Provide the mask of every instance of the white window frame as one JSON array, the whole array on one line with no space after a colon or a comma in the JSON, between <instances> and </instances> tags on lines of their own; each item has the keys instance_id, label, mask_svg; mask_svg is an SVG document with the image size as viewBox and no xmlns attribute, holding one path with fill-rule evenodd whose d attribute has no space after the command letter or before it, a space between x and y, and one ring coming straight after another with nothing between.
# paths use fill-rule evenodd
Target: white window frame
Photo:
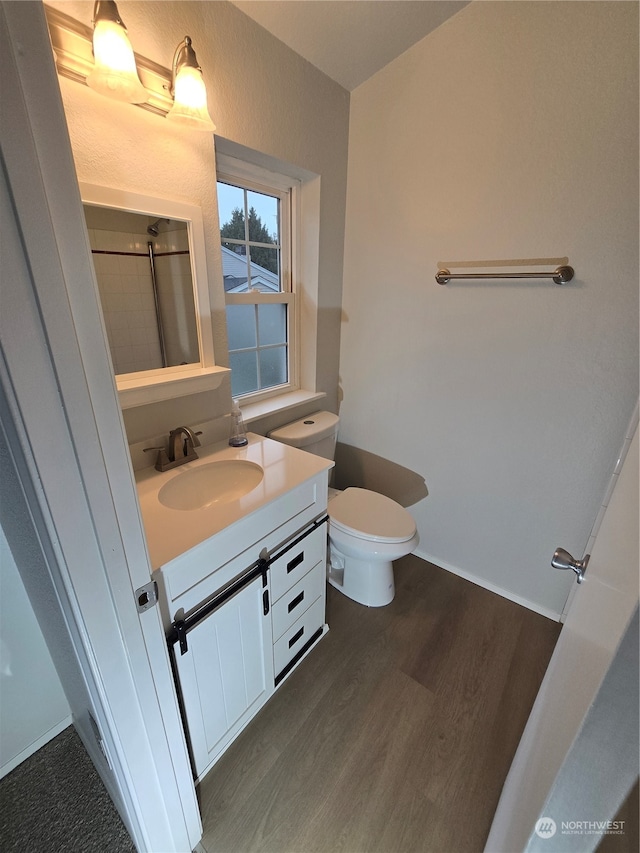
<instances>
[{"instance_id":1,"label":"white window frame","mask_svg":"<svg viewBox=\"0 0 640 853\"><path fill-rule=\"evenodd\" d=\"M280 275L282 291L275 293L225 293L225 305L287 304L287 342L288 382L242 395L238 398L242 405L255 403L295 391L300 387L299 380L300 371L299 332L300 319L299 304L298 242L299 236L300 181L290 176L268 170L257 165L222 154L217 155L217 180L250 190L280 198L280 216L279 229L281 270Z\"/></svg>"}]
</instances>

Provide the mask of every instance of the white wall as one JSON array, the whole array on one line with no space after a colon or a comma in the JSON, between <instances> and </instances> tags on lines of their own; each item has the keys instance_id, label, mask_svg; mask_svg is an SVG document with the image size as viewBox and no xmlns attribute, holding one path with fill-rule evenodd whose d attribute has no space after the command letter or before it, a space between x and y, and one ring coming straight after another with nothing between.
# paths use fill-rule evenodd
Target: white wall
<instances>
[{"instance_id":1,"label":"white wall","mask_svg":"<svg viewBox=\"0 0 640 853\"><path fill-rule=\"evenodd\" d=\"M136 52L168 68L176 47L185 34L190 34L207 86L209 110L216 126L216 135L321 177L317 366L315 390L327 392L329 405L336 409L347 159L349 94L228 2L157 2L120 0L118 5ZM216 191L216 166L212 135L173 126L162 118L135 107L110 100L77 83L61 78L60 83L78 177L81 181L188 202L202 207L213 314L216 363L226 365L228 361ZM224 382L222 390L124 412L130 442L157 435L181 423L196 423L222 415L230 410L229 381ZM91 25L93 0L55 0L49 4L86 25Z\"/></svg>"},{"instance_id":2,"label":"white wall","mask_svg":"<svg viewBox=\"0 0 640 853\"><path fill-rule=\"evenodd\" d=\"M623 2L474 2L352 93L341 353L341 441L409 468L425 478L430 495L411 508L419 525L421 555L548 613L560 613L572 579L548 566L558 544L581 557L638 395L638 6ZM547 282L461 283L438 286L433 278L439 261L567 256L576 270L576 280L562 287Z\"/></svg>"},{"instance_id":3,"label":"white wall","mask_svg":"<svg viewBox=\"0 0 640 853\"><path fill-rule=\"evenodd\" d=\"M42 634L26 593L3 530L0 526L0 777L4 776L71 723L71 712Z\"/></svg>"}]
</instances>

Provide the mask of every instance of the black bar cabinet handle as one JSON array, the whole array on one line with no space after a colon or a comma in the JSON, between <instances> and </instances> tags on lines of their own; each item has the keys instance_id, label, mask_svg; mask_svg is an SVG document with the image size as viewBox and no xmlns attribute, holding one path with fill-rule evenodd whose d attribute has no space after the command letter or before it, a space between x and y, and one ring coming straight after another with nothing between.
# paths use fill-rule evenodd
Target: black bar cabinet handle
<instances>
[{"instance_id":1,"label":"black bar cabinet handle","mask_svg":"<svg viewBox=\"0 0 640 853\"><path fill-rule=\"evenodd\" d=\"M288 644L290 649L303 635L304 633L304 626L302 626L296 634L290 639Z\"/></svg>"},{"instance_id":2,"label":"black bar cabinet handle","mask_svg":"<svg viewBox=\"0 0 640 853\"><path fill-rule=\"evenodd\" d=\"M304 589L300 594L291 601L288 606L288 613L291 613L304 599Z\"/></svg>"},{"instance_id":3,"label":"black bar cabinet handle","mask_svg":"<svg viewBox=\"0 0 640 853\"><path fill-rule=\"evenodd\" d=\"M304 558L304 551L303 551L287 564L287 573L289 573L295 569L299 565L303 562Z\"/></svg>"}]
</instances>

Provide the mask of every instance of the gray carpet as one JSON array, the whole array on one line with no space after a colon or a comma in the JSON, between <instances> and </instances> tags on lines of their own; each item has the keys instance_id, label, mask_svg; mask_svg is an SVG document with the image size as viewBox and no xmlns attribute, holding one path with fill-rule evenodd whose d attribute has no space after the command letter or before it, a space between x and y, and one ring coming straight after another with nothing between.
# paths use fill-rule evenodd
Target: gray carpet
<instances>
[{"instance_id":1,"label":"gray carpet","mask_svg":"<svg viewBox=\"0 0 640 853\"><path fill-rule=\"evenodd\" d=\"M70 726L0 781L0 850L4 853L55 853L60 850L69 853L133 853L135 848L75 729Z\"/></svg>"}]
</instances>

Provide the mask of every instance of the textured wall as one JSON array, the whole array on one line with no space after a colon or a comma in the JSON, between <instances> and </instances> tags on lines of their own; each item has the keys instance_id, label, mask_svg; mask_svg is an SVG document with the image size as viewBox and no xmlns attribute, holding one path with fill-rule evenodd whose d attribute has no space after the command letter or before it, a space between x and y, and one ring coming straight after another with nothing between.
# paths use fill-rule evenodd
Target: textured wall
<instances>
[{"instance_id":1,"label":"textured wall","mask_svg":"<svg viewBox=\"0 0 640 853\"><path fill-rule=\"evenodd\" d=\"M555 546L562 545L581 558L638 394L638 6L630 3L482 3L471 4L352 93L341 353L341 442L398 463L425 479L429 494L412 507L421 535L419 553L543 610L561 612L571 579L548 567ZM562 287L546 282L458 283L440 287L433 281L438 261L567 256L576 269L576 281Z\"/></svg>"},{"instance_id":2,"label":"textured wall","mask_svg":"<svg viewBox=\"0 0 640 853\"><path fill-rule=\"evenodd\" d=\"M318 300L317 390L327 391L329 407L337 407L337 392L349 109L349 94L227 2L121 2L117 3L136 52L168 68L177 45L186 34L191 35L208 90L209 110L216 124L216 135L321 176L319 287ZM78 176L81 181L179 200L202 207L213 309L216 361L227 364L227 349L217 212L214 151L210 135L173 127L168 122L141 109L111 101L78 84L60 78L61 87ZM185 421L197 422L218 416L230 410L229 386L227 381L220 390L178 401L125 412L125 420L131 441L154 435ZM89 26L94 3L82 0L48 4Z\"/></svg>"}]
</instances>

